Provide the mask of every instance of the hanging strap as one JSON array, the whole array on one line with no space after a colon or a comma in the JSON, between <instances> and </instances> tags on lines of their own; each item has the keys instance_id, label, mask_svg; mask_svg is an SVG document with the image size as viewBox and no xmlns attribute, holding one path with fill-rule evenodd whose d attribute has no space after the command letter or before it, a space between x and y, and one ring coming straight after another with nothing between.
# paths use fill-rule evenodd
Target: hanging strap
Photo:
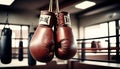
<instances>
[{"instance_id":1,"label":"hanging strap","mask_svg":"<svg viewBox=\"0 0 120 69\"><path fill-rule=\"evenodd\" d=\"M53 2L53 0L50 0L49 7L49 11L52 12Z\"/></svg>"},{"instance_id":2,"label":"hanging strap","mask_svg":"<svg viewBox=\"0 0 120 69\"><path fill-rule=\"evenodd\" d=\"M5 27L10 28L9 26L8 17L9 19L8 11L6 14L7 19L6 17L6 22L4 27L5 29Z\"/></svg>"},{"instance_id":3,"label":"hanging strap","mask_svg":"<svg viewBox=\"0 0 120 69\"><path fill-rule=\"evenodd\" d=\"M49 7L49 11L52 12L53 12L53 0L50 0ZM59 1L57 0L55 0L56 6L56 13L60 12L59 11Z\"/></svg>"},{"instance_id":4,"label":"hanging strap","mask_svg":"<svg viewBox=\"0 0 120 69\"><path fill-rule=\"evenodd\" d=\"M56 13L59 13L59 2L60 1L56 0Z\"/></svg>"}]
</instances>

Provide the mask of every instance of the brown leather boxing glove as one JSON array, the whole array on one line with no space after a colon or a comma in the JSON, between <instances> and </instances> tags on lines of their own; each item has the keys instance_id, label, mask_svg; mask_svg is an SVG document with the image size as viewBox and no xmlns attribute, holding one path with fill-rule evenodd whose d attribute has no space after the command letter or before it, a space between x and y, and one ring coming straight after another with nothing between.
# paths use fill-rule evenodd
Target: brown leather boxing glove
<instances>
[{"instance_id":1,"label":"brown leather boxing glove","mask_svg":"<svg viewBox=\"0 0 120 69\"><path fill-rule=\"evenodd\" d=\"M60 59L66 60L71 58L75 55L77 50L75 50L77 49L73 47L74 45L73 35L72 30L70 26L71 23L70 20L69 14L66 12L59 12L57 16L58 22L56 28L56 33L55 31L56 35L56 40L55 53L56 57Z\"/></svg>"},{"instance_id":2,"label":"brown leather boxing glove","mask_svg":"<svg viewBox=\"0 0 120 69\"><path fill-rule=\"evenodd\" d=\"M40 15L39 24L30 42L30 47L29 45L30 52L33 58L38 61L43 62L48 62L52 60L54 56L54 47L53 32L52 27L56 21L56 17L54 13L46 11L41 11Z\"/></svg>"},{"instance_id":3,"label":"brown leather boxing glove","mask_svg":"<svg viewBox=\"0 0 120 69\"><path fill-rule=\"evenodd\" d=\"M92 41L91 44L91 48L97 48L97 44L96 41ZM98 51L93 49L91 50L94 54L95 53Z\"/></svg>"}]
</instances>

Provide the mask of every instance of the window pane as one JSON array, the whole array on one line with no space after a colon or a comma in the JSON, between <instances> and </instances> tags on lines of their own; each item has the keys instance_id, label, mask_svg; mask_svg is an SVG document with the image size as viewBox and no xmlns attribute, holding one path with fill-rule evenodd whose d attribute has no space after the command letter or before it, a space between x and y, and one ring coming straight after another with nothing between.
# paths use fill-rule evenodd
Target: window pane
<instances>
[{"instance_id":1,"label":"window pane","mask_svg":"<svg viewBox=\"0 0 120 69\"><path fill-rule=\"evenodd\" d=\"M98 35L101 37L106 36L108 36L108 24L106 23L102 23L104 24L100 24L100 28L99 29L100 31Z\"/></svg>"},{"instance_id":2,"label":"window pane","mask_svg":"<svg viewBox=\"0 0 120 69\"><path fill-rule=\"evenodd\" d=\"M110 36L115 35L115 29L116 31L115 26L115 21L111 21L113 22L109 22L109 28Z\"/></svg>"},{"instance_id":3,"label":"window pane","mask_svg":"<svg viewBox=\"0 0 120 69\"><path fill-rule=\"evenodd\" d=\"M27 39L23 39L25 40L21 40L23 41L23 45L24 47L28 47L28 40Z\"/></svg>"},{"instance_id":4,"label":"window pane","mask_svg":"<svg viewBox=\"0 0 120 69\"><path fill-rule=\"evenodd\" d=\"M91 38L98 37L97 33L98 35L99 33L99 31L100 25L95 25L93 26L85 27L85 38Z\"/></svg>"},{"instance_id":5,"label":"window pane","mask_svg":"<svg viewBox=\"0 0 120 69\"><path fill-rule=\"evenodd\" d=\"M22 27L15 25L10 25L10 27L12 30L12 38L20 38L20 28Z\"/></svg>"},{"instance_id":6,"label":"window pane","mask_svg":"<svg viewBox=\"0 0 120 69\"><path fill-rule=\"evenodd\" d=\"M94 25L86 27L85 28L85 38L90 38L101 37L109 35L108 34L108 27L107 23L103 23L103 24Z\"/></svg>"},{"instance_id":7,"label":"window pane","mask_svg":"<svg viewBox=\"0 0 120 69\"><path fill-rule=\"evenodd\" d=\"M28 38L28 26L22 26L22 37L24 38Z\"/></svg>"},{"instance_id":8,"label":"window pane","mask_svg":"<svg viewBox=\"0 0 120 69\"><path fill-rule=\"evenodd\" d=\"M19 47L19 41L21 40L16 39L15 42L15 47Z\"/></svg>"}]
</instances>

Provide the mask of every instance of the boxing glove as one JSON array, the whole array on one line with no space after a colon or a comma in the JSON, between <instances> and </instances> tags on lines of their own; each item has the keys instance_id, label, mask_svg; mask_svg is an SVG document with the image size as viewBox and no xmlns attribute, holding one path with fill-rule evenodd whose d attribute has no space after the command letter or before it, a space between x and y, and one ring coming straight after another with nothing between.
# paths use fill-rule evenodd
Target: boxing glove
<instances>
[{"instance_id":1,"label":"boxing glove","mask_svg":"<svg viewBox=\"0 0 120 69\"><path fill-rule=\"evenodd\" d=\"M56 17L54 13L47 11L41 11L40 15L39 24L36 30L35 31L35 32L30 42L30 47L29 45L30 52L33 58L38 61L43 62L48 62L52 60L54 56L54 47L53 32L52 27L56 21Z\"/></svg>"},{"instance_id":2,"label":"boxing glove","mask_svg":"<svg viewBox=\"0 0 120 69\"><path fill-rule=\"evenodd\" d=\"M97 48L97 44L96 41L92 41L91 44L91 48ZM93 49L91 50L94 54L95 53L98 51Z\"/></svg>"},{"instance_id":3,"label":"boxing glove","mask_svg":"<svg viewBox=\"0 0 120 69\"><path fill-rule=\"evenodd\" d=\"M75 47L72 46L74 46L74 42L73 37L72 30L70 26L71 23L70 20L69 14L66 12L59 12L57 16L58 21L56 27L56 32L54 33L56 33L55 37L56 35L56 40L55 53L56 57L60 59L65 60L72 58L76 53L76 51L77 51Z\"/></svg>"},{"instance_id":4,"label":"boxing glove","mask_svg":"<svg viewBox=\"0 0 120 69\"><path fill-rule=\"evenodd\" d=\"M31 55L29 48L30 41L34 33L35 32L31 32L29 33L28 44L28 65L31 66L32 66L36 65L36 61Z\"/></svg>"}]
</instances>

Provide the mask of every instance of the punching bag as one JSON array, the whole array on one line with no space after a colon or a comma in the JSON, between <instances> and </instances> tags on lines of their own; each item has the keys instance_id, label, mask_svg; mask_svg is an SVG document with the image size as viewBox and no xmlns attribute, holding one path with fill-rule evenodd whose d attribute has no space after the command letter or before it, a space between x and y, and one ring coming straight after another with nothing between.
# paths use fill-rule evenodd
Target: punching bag
<instances>
[{"instance_id":1,"label":"punching bag","mask_svg":"<svg viewBox=\"0 0 120 69\"><path fill-rule=\"evenodd\" d=\"M28 65L32 66L36 65L36 61L32 56L29 49L30 41L34 33L32 31L29 35L29 37L28 41L29 39L28 44Z\"/></svg>"},{"instance_id":2,"label":"punching bag","mask_svg":"<svg viewBox=\"0 0 120 69\"><path fill-rule=\"evenodd\" d=\"M53 29L52 28L54 24L56 21L56 17L54 13L53 12L45 11L41 11L40 14L39 24L36 30L35 31L33 36L30 42L30 48L29 46L30 52L31 54L34 59L41 62L49 62L53 59L54 55L54 42Z\"/></svg>"},{"instance_id":3,"label":"punching bag","mask_svg":"<svg viewBox=\"0 0 120 69\"><path fill-rule=\"evenodd\" d=\"M21 28L20 33L20 37L21 41L20 39L19 44L18 56L18 60L21 61L23 60L23 47L22 34L22 25Z\"/></svg>"},{"instance_id":4,"label":"punching bag","mask_svg":"<svg viewBox=\"0 0 120 69\"><path fill-rule=\"evenodd\" d=\"M97 44L96 41L92 41L91 44L91 48L97 48ZM94 50L90 50L94 53L98 52L97 51L97 50L92 49Z\"/></svg>"},{"instance_id":5,"label":"punching bag","mask_svg":"<svg viewBox=\"0 0 120 69\"><path fill-rule=\"evenodd\" d=\"M19 50L18 56L18 60L21 61L23 60L23 42L21 40L19 43L19 48L18 52Z\"/></svg>"},{"instance_id":6,"label":"punching bag","mask_svg":"<svg viewBox=\"0 0 120 69\"><path fill-rule=\"evenodd\" d=\"M12 56L12 49L11 51L12 47L12 44L11 46L12 42L12 37L11 39L12 35L12 30L9 28L5 28L5 26L2 30L1 35L1 43L0 41L1 45L1 61L3 64L7 64L11 62Z\"/></svg>"},{"instance_id":7,"label":"punching bag","mask_svg":"<svg viewBox=\"0 0 120 69\"><path fill-rule=\"evenodd\" d=\"M73 55L75 55L77 51L75 47L74 46L74 40L72 31L70 17L68 13L69 12L59 12L58 15L57 20L58 20L56 28L56 33L55 31L56 35L55 34L56 38L56 41L55 39L56 43L55 50L55 54L57 58L65 60L70 59L73 57L75 56Z\"/></svg>"}]
</instances>

